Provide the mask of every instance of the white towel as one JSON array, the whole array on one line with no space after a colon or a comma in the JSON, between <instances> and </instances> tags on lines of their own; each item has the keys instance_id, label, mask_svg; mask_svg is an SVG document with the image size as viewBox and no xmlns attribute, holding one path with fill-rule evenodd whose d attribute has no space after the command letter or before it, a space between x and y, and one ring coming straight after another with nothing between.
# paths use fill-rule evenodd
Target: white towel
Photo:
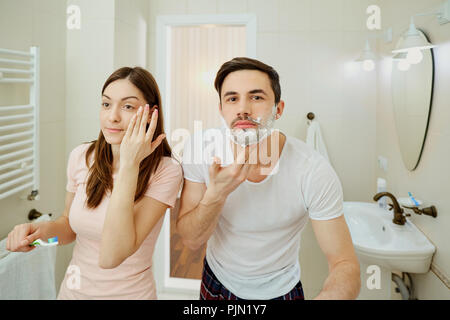
<instances>
[{"instance_id":1,"label":"white towel","mask_svg":"<svg viewBox=\"0 0 450 320\"><path fill-rule=\"evenodd\" d=\"M39 247L27 253L19 252L13 252L5 253L6 238L0 241L0 256L4 256L0 260L0 300L17 300L56 299L55 276L56 247ZM49 215L43 215L36 220L36 222L50 220Z\"/></svg>"},{"instance_id":2,"label":"white towel","mask_svg":"<svg viewBox=\"0 0 450 320\"><path fill-rule=\"evenodd\" d=\"M317 121L313 120L308 120L309 126L307 130L307 134L306 143L317 151L323 156L330 162L327 151L327 149L322 136L319 123Z\"/></svg>"}]
</instances>

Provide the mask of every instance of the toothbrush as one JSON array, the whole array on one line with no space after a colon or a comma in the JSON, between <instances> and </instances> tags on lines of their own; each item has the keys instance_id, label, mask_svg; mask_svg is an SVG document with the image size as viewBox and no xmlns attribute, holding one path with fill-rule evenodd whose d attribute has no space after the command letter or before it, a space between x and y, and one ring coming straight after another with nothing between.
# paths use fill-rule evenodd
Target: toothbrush
<instances>
[{"instance_id":1,"label":"toothbrush","mask_svg":"<svg viewBox=\"0 0 450 320\"><path fill-rule=\"evenodd\" d=\"M411 200L413 201L414 205L419 206L419 204L416 200L412 195L411 192L408 192L408 194Z\"/></svg>"},{"instance_id":2,"label":"toothbrush","mask_svg":"<svg viewBox=\"0 0 450 320\"><path fill-rule=\"evenodd\" d=\"M40 239L38 239L31 243L30 246L42 246L47 247L54 246L58 245L58 237L56 236L52 238L50 238L49 237L48 242L43 241Z\"/></svg>"}]
</instances>

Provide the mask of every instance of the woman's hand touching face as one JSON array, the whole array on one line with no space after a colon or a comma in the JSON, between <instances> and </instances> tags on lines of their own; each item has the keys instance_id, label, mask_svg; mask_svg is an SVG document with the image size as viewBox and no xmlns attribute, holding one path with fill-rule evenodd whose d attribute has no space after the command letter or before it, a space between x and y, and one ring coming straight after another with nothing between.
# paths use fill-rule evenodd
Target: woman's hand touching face
<instances>
[{"instance_id":1,"label":"woman's hand touching face","mask_svg":"<svg viewBox=\"0 0 450 320\"><path fill-rule=\"evenodd\" d=\"M140 162L151 154L161 143L165 137L164 133L161 134L152 142L154 134L156 129L158 117L158 111L157 106L154 106L148 130L146 128L150 115L150 108L147 103L144 108L140 107L137 112L132 118L125 133L120 146L120 166L139 166Z\"/></svg>"}]
</instances>

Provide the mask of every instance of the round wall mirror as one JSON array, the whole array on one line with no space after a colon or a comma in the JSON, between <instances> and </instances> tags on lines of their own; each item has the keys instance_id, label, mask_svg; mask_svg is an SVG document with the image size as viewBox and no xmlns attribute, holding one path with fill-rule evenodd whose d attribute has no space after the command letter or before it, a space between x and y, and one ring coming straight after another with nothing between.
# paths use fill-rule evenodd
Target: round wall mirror
<instances>
[{"instance_id":1,"label":"round wall mirror","mask_svg":"<svg viewBox=\"0 0 450 320\"><path fill-rule=\"evenodd\" d=\"M408 64L406 58L406 53L396 55L400 59L393 59L391 86L395 121L398 139L403 162L408 170L413 171L418 166L422 153L426 137L431 110L434 80L434 61L432 49L421 50L423 57L419 63L415 64ZM401 37L397 43L397 49L401 46L405 37ZM422 31L418 30L421 36L427 41L429 41Z\"/></svg>"}]
</instances>

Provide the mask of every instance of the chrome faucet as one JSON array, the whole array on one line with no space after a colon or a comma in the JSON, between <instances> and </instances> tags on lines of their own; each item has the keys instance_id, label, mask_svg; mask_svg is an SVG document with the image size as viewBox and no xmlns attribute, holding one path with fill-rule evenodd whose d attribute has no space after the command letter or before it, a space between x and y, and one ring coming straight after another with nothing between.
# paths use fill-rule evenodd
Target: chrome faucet
<instances>
[{"instance_id":1,"label":"chrome faucet","mask_svg":"<svg viewBox=\"0 0 450 320\"><path fill-rule=\"evenodd\" d=\"M393 208L394 214L393 223L400 225L404 225L406 223L406 219L404 215L403 216L404 211L399 204L395 196L392 194L388 192L382 192L378 193L373 197L374 201L378 201L381 197L385 196L389 197L392 201L392 204L389 205L391 211Z\"/></svg>"}]
</instances>

